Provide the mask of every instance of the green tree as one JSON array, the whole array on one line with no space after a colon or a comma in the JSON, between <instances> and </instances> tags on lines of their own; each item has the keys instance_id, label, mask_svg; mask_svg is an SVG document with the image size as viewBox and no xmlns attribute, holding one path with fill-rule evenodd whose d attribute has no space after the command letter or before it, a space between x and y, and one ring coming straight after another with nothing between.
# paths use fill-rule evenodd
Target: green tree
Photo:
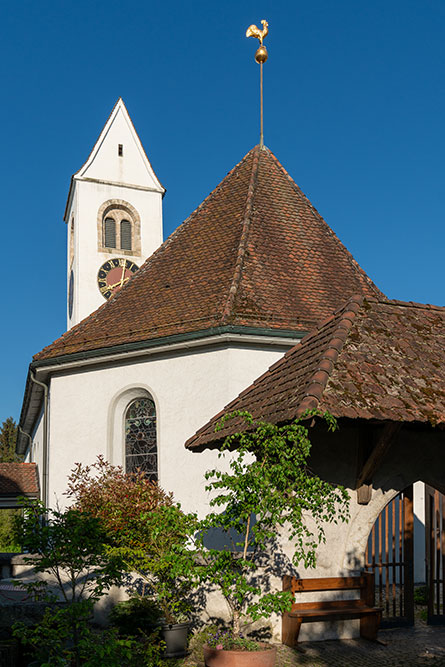
<instances>
[{"instance_id":1,"label":"green tree","mask_svg":"<svg viewBox=\"0 0 445 667\"><path fill-rule=\"evenodd\" d=\"M0 463L18 462L23 459L15 453L15 447L17 432L17 426L12 417L8 417L0 427ZM0 512L0 552L19 552L21 547L17 544L13 534L13 527L15 518L18 514L20 510L8 509L2 509Z\"/></svg>"},{"instance_id":2,"label":"green tree","mask_svg":"<svg viewBox=\"0 0 445 667\"><path fill-rule=\"evenodd\" d=\"M16 538L14 528L16 519L20 514L20 510L14 509L0 509L0 552L7 553L17 553L21 552L21 548Z\"/></svg>"},{"instance_id":3,"label":"green tree","mask_svg":"<svg viewBox=\"0 0 445 667\"><path fill-rule=\"evenodd\" d=\"M0 428L0 462L17 462L22 460L22 457L16 454L15 449L17 433L18 428L13 418L9 416L2 424Z\"/></svg>"},{"instance_id":4,"label":"green tree","mask_svg":"<svg viewBox=\"0 0 445 667\"><path fill-rule=\"evenodd\" d=\"M206 488L214 494L210 504L217 510L210 513L201 523L202 561L202 579L221 590L231 612L233 637L238 639L240 632L240 617L246 615L255 620L288 610L291 604L290 594L286 592L268 592L258 581L262 559L274 550L279 548L277 534L285 536L294 544L293 565L303 563L305 567L315 567L317 546L325 541L324 524L348 521L348 495L344 487L336 487L321 479L311 471L308 464L311 446L306 417L317 416L326 423L329 430L336 429L335 419L327 413L323 415L313 412L303 415L302 419L283 426L264 422L254 423L250 413L236 412L223 418L223 422L234 416L242 416L246 421L247 429L226 438L220 456L228 455L229 470L225 472L217 469L207 472L206 477L210 482ZM206 538L215 531L221 531L226 537L227 545L225 549L206 548Z\"/></svg>"},{"instance_id":5,"label":"green tree","mask_svg":"<svg viewBox=\"0 0 445 667\"><path fill-rule=\"evenodd\" d=\"M38 664L61 665L73 664L77 666L84 664L82 653L84 645L94 643L89 622L93 604L115 584L121 583L123 568L120 560L110 557L105 546L106 533L99 519L71 507L63 512L46 508L41 501L25 499L23 515L17 518L16 527L18 539L29 556L25 556L25 562L34 568L36 573L51 577L21 584L32 595L52 603L61 598L65 604L60 608L48 609L42 623L32 630L21 624L14 626L15 634L38 653L40 658L45 656L45 661ZM59 598L51 591L54 586L58 589ZM121 664L116 660L113 665Z\"/></svg>"},{"instance_id":6,"label":"green tree","mask_svg":"<svg viewBox=\"0 0 445 667\"><path fill-rule=\"evenodd\" d=\"M67 494L74 502L73 508L90 514L100 520L106 534L106 542L109 554L121 559L128 571L136 573L143 582L144 594L156 601L168 623L183 622L190 614L189 598L193 584L196 580L194 555L190 547L193 536L197 529L196 515L183 513L179 504L175 503L171 494L165 492L157 483L148 479L142 471L126 473L120 466L112 466L100 456L90 467L78 463L70 475Z\"/></svg>"}]
</instances>

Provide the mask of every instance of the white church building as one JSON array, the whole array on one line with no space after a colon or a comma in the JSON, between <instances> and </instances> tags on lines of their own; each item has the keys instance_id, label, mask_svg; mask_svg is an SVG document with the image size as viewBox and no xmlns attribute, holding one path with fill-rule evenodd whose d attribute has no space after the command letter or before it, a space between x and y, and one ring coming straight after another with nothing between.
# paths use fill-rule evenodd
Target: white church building
<instances>
[{"instance_id":1,"label":"white church building","mask_svg":"<svg viewBox=\"0 0 445 667\"><path fill-rule=\"evenodd\" d=\"M64 504L67 479L76 462L93 463L98 455L130 471L140 466L181 504L185 511L205 512L208 503L203 474L217 462L214 449L184 446L200 429L326 318L353 297L383 303L388 301L361 268L267 146L254 146L198 207L163 243L162 203L165 190L157 178L123 103L119 98L85 164L72 177L65 213L67 232L67 332L35 355L30 363L19 426L17 450L38 467L41 499L48 505ZM366 500L354 505L355 545L360 545L362 566L368 533L383 507L418 476L399 471L374 491L364 476ZM331 545L320 560L323 577L344 573L346 532L331 537L340 550L334 558ZM352 434L346 481L355 500L356 451ZM328 464L345 471L346 462L340 456ZM437 478L424 479L439 488L443 470Z\"/></svg>"},{"instance_id":2,"label":"white church building","mask_svg":"<svg viewBox=\"0 0 445 667\"><path fill-rule=\"evenodd\" d=\"M162 199L165 192L146 155L122 99L118 100L85 164L72 177L65 214L68 247L67 278L67 333L36 355L30 365L20 422L19 451L38 465L43 500L50 505L62 501L68 475L75 462L92 462L99 453L113 464L143 467L188 510L206 507L203 477L215 455L209 452L196 456L185 449L184 442L217 412L352 293L381 294L267 148L254 147L176 231L162 244Z\"/></svg>"}]
</instances>

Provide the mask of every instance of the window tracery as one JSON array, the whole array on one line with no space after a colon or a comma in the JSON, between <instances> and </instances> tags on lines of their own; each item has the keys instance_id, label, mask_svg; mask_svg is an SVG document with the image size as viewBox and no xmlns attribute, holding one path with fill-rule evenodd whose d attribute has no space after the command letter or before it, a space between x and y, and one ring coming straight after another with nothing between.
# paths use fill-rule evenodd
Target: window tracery
<instances>
[{"instance_id":1,"label":"window tracery","mask_svg":"<svg viewBox=\"0 0 445 667\"><path fill-rule=\"evenodd\" d=\"M128 407L125 416L125 466L127 472L134 472L140 468L150 480L155 481L158 479L157 453L156 410L154 402L151 398L144 397L133 400Z\"/></svg>"}]
</instances>

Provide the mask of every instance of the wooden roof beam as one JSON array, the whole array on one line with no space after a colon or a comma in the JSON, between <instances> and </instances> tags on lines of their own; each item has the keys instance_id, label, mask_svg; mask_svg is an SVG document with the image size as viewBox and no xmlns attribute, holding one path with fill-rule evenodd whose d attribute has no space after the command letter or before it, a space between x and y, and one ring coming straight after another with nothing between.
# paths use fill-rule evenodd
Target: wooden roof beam
<instances>
[{"instance_id":1,"label":"wooden roof beam","mask_svg":"<svg viewBox=\"0 0 445 667\"><path fill-rule=\"evenodd\" d=\"M387 422L384 427L382 432L376 443L369 454L364 460L364 462L360 467L356 482L357 496L357 502L360 504L367 504L370 502L372 490L372 478L384 459L394 439L401 427L401 423L391 422Z\"/></svg>"}]
</instances>

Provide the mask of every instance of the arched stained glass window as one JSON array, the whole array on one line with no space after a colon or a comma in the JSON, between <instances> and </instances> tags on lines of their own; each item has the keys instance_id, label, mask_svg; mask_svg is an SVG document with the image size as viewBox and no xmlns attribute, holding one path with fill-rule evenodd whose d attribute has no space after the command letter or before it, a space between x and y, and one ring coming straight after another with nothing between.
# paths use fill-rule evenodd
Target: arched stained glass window
<instances>
[{"instance_id":1,"label":"arched stained glass window","mask_svg":"<svg viewBox=\"0 0 445 667\"><path fill-rule=\"evenodd\" d=\"M116 248L116 228L115 219L107 217L104 221L104 246L108 248Z\"/></svg>"},{"instance_id":2,"label":"arched stained glass window","mask_svg":"<svg viewBox=\"0 0 445 667\"><path fill-rule=\"evenodd\" d=\"M149 479L154 481L158 479L157 462L156 411L154 401L150 398L138 398L131 403L128 408L125 417L125 445L126 467L126 472L134 472L138 469L142 470Z\"/></svg>"},{"instance_id":3,"label":"arched stained glass window","mask_svg":"<svg viewBox=\"0 0 445 667\"><path fill-rule=\"evenodd\" d=\"M128 220L122 220L120 224L120 229L121 249L128 250L132 250L132 233L131 222Z\"/></svg>"}]
</instances>

